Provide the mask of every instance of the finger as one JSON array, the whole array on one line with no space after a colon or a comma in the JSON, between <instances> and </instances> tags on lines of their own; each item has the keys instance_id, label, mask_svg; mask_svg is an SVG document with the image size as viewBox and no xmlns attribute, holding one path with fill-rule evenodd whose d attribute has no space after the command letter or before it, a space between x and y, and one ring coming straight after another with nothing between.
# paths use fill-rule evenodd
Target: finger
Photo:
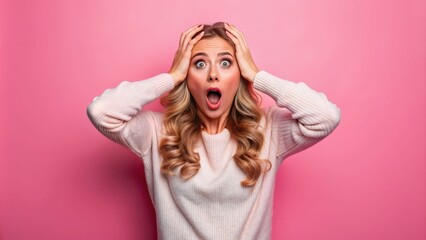
<instances>
[{"instance_id":1,"label":"finger","mask_svg":"<svg viewBox=\"0 0 426 240\"><path fill-rule=\"evenodd\" d=\"M193 30L201 27L203 25L196 25L186 30L185 32L181 33L180 42L179 41L179 46L183 46L182 45L184 41L183 41L187 35L189 33Z\"/></svg>"},{"instance_id":2,"label":"finger","mask_svg":"<svg viewBox=\"0 0 426 240\"><path fill-rule=\"evenodd\" d=\"M226 33L231 39L234 43L236 46L240 45L239 40L232 34L233 33L229 31L231 30L227 30Z\"/></svg>"},{"instance_id":3,"label":"finger","mask_svg":"<svg viewBox=\"0 0 426 240\"><path fill-rule=\"evenodd\" d=\"M202 32L192 39L188 44L186 50L185 48L185 52L191 54L193 48L196 43L201 40L205 32L203 30Z\"/></svg>"},{"instance_id":4,"label":"finger","mask_svg":"<svg viewBox=\"0 0 426 240\"><path fill-rule=\"evenodd\" d=\"M202 30L202 26L199 28L193 29L192 31L188 32L188 33L185 37L183 45L184 49L186 49L188 44L189 44L189 42L193 40L194 36Z\"/></svg>"},{"instance_id":5,"label":"finger","mask_svg":"<svg viewBox=\"0 0 426 240\"><path fill-rule=\"evenodd\" d=\"M243 32L241 31L234 25L227 23L228 28L232 30L234 32L239 36L242 38L245 38Z\"/></svg>"},{"instance_id":6,"label":"finger","mask_svg":"<svg viewBox=\"0 0 426 240\"><path fill-rule=\"evenodd\" d=\"M226 23L224 28L237 38L240 43L242 46L243 47L248 48L248 46L243 33L240 31L234 26L230 24Z\"/></svg>"},{"instance_id":7,"label":"finger","mask_svg":"<svg viewBox=\"0 0 426 240\"><path fill-rule=\"evenodd\" d=\"M228 25L231 32L241 43L243 47L248 48L248 45L245 38L244 34L233 25Z\"/></svg>"},{"instance_id":8,"label":"finger","mask_svg":"<svg viewBox=\"0 0 426 240\"><path fill-rule=\"evenodd\" d=\"M203 26L204 25L199 25L198 27L191 29L186 33L183 39L182 48L182 50L184 50L186 49L188 44L197 33L202 30Z\"/></svg>"},{"instance_id":9,"label":"finger","mask_svg":"<svg viewBox=\"0 0 426 240\"><path fill-rule=\"evenodd\" d=\"M231 39L234 43L236 48L236 52L239 53L243 53L244 51L243 46L241 44L240 40L230 32L228 31L226 31L226 33Z\"/></svg>"},{"instance_id":10,"label":"finger","mask_svg":"<svg viewBox=\"0 0 426 240\"><path fill-rule=\"evenodd\" d=\"M179 42L178 52L183 51L181 50L185 48L184 42L188 34L195 29L199 28L202 26L200 25L196 25L198 26L194 26L188 29L184 32L181 34Z\"/></svg>"}]
</instances>

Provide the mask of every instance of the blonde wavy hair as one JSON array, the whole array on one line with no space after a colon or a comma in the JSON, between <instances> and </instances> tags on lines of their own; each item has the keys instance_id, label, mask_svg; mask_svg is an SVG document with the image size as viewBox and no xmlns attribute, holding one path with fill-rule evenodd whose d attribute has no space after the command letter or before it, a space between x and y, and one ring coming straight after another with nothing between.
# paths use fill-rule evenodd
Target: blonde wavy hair
<instances>
[{"instance_id":1,"label":"blonde wavy hair","mask_svg":"<svg viewBox=\"0 0 426 240\"><path fill-rule=\"evenodd\" d=\"M202 123L197 113L197 107L195 101L191 95L187 85L187 81L183 81L172 89L169 94L162 98L161 102L165 108L163 124L165 136L161 139L160 146L160 153L163 157L163 162L161 168L162 173L168 175L173 175L173 169L180 167L180 176L184 179L188 179L195 175L201 167L198 153L194 152L194 147L201 137L201 127ZM226 128L230 131L231 135L237 142L237 149L233 158L237 165L246 174L246 179L241 182L242 186L248 187L254 186L262 173L268 171L272 164L267 160L260 159L259 155L264 142L264 136L259 127L259 123L263 115L263 112L260 107L261 98L254 90L252 83L241 77L240 84L238 89L226 123ZM205 32L203 38L212 38L217 36L227 41L235 50L235 46L231 39L226 35L226 31L222 22L211 25L204 25L203 31Z\"/></svg>"}]
</instances>

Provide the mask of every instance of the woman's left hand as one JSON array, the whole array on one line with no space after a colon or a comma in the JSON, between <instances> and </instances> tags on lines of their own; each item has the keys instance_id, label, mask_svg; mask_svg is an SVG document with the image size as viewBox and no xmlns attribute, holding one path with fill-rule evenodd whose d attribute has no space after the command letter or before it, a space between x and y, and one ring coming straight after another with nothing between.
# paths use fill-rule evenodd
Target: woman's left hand
<instances>
[{"instance_id":1,"label":"woman's left hand","mask_svg":"<svg viewBox=\"0 0 426 240\"><path fill-rule=\"evenodd\" d=\"M237 60L241 73L243 77L251 82L253 82L256 75L259 71L255 64L250 52L244 36L242 32L238 30L235 26L225 23L225 27L227 35L229 36L234 43L236 47L236 56Z\"/></svg>"}]
</instances>

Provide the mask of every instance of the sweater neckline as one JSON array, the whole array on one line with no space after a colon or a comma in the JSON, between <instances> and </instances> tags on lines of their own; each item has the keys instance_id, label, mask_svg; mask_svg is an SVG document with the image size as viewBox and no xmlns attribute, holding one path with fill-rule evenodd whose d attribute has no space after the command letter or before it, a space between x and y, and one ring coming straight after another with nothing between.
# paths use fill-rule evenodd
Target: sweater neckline
<instances>
[{"instance_id":1,"label":"sweater neckline","mask_svg":"<svg viewBox=\"0 0 426 240\"><path fill-rule=\"evenodd\" d=\"M230 138L230 133L228 129L226 128L224 128L221 132L214 134L210 134L205 131L201 131L203 139L208 140L208 139L215 140L226 140Z\"/></svg>"}]
</instances>

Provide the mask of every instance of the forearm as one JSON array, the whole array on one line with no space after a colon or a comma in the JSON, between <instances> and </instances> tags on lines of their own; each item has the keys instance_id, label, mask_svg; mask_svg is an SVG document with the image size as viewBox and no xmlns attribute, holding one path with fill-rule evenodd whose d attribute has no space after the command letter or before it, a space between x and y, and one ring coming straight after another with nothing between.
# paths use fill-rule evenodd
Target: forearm
<instances>
[{"instance_id":1,"label":"forearm","mask_svg":"<svg viewBox=\"0 0 426 240\"><path fill-rule=\"evenodd\" d=\"M316 92L303 83L296 83L278 78L264 71L260 71L256 76L254 82L254 88L272 97L276 102L279 107L284 107L288 109L292 112L292 118L298 121L300 131L305 136L311 138L323 138L332 132L337 126L340 120L340 111L338 107L329 101L324 94Z\"/></svg>"},{"instance_id":2,"label":"forearm","mask_svg":"<svg viewBox=\"0 0 426 240\"><path fill-rule=\"evenodd\" d=\"M144 80L132 82L125 81L121 83L115 88L106 90L103 94L96 98L87 108L87 113L90 119L97 129L106 136L114 141L121 142L120 134L132 119L141 109L144 105L154 100L173 88L174 84L173 80L169 74L161 74L154 77Z\"/></svg>"}]
</instances>

